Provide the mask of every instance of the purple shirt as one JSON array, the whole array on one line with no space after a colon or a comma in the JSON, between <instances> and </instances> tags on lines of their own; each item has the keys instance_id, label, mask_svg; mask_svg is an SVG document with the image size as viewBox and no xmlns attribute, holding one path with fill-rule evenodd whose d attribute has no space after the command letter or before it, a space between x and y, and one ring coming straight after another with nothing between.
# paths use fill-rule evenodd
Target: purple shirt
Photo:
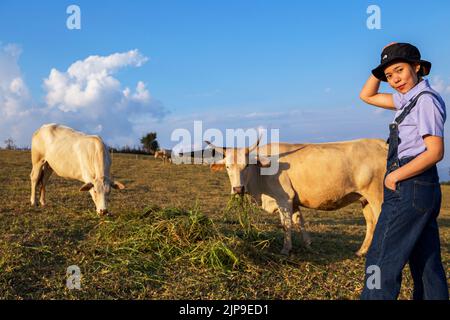
<instances>
[{"instance_id":1,"label":"purple shirt","mask_svg":"<svg viewBox=\"0 0 450 320\"><path fill-rule=\"evenodd\" d=\"M423 94L418 100L416 105L399 126L399 131L400 143L398 149L398 159L410 156L415 156L425 151L426 147L423 140L423 136L430 135L444 137L444 123L446 119L446 109L444 101L438 93L430 87L428 80L423 80L405 94L397 93L393 94L394 105L397 111L394 119L400 115L407 104L408 106L408 101L422 91L429 91L434 93L440 98L438 99L429 94Z\"/></svg>"}]
</instances>

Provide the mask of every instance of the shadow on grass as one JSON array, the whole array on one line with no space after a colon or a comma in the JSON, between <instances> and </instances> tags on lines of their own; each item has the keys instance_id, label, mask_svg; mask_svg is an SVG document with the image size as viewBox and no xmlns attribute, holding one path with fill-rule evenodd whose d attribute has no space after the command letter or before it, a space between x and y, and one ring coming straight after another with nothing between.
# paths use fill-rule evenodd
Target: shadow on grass
<instances>
[{"instance_id":1,"label":"shadow on grass","mask_svg":"<svg viewBox=\"0 0 450 320\"><path fill-rule=\"evenodd\" d=\"M289 257L284 256L280 252L283 246L284 234L282 230L275 230L256 233L249 235L242 231L222 230L224 235L230 237L234 237L240 240L237 246L236 250L241 255L250 260L252 263L263 266L269 261L278 262L282 262L288 260L298 262L296 263L311 262L317 264L324 265L349 259L359 259L355 253L359 248L364 238L357 235L351 235L341 232L328 232L324 233L318 232L309 232L312 242L311 246L307 247L297 232L293 232L293 248Z\"/></svg>"},{"instance_id":2,"label":"shadow on grass","mask_svg":"<svg viewBox=\"0 0 450 320\"><path fill-rule=\"evenodd\" d=\"M323 224L333 226L339 225L354 226L364 226L365 228L366 223L361 213L361 217L357 216L350 218L339 217L333 218L321 218L309 219L308 221L313 224Z\"/></svg>"}]
</instances>

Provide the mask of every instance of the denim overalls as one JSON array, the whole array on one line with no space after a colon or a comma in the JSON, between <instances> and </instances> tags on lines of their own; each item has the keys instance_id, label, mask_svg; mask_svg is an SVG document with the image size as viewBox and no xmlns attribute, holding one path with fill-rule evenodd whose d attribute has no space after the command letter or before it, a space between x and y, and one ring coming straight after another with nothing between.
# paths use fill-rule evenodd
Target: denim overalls
<instances>
[{"instance_id":1,"label":"denim overalls","mask_svg":"<svg viewBox=\"0 0 450 320\"><path fill-rule=\"evenodd\" d=\"M446 275L441 260L439 234L437 222L441 204L441 192L436 164L422 173L397 183L395 191L388 189L384 184L384 200L371 245L367 254L366 263L366 274L361 299L397 299L400 291L402 271L406 263L409 263L410 269L414 282L413 299L449 299ZM386 176L390 173L414 159L415 156L398 159L399 132L398 126L410 112L422 94L434 94L428 91L422 91L411 100L409 104L390 126L389 145ZM375 279L373 270L379 271L379 287Z\"/></svg>"}]
</instances>

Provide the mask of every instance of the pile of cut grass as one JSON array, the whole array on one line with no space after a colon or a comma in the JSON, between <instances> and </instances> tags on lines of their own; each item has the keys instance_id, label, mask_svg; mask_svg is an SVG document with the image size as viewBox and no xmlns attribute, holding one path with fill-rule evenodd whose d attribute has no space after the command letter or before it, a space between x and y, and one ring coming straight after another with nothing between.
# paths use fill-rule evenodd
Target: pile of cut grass
<instances>
[{"instance_id":1,"label":"pile of cut grass","mask_svg":"<svg viewBox=\"0 0 450 320\"><path fill-rule=\"evenodd\" d=\"M240 261L227 242L227 238L220 234L212 221L197 209L187 210L175 208L166 208L150 207L141 214L124 214L112 220L105 220L97 226L93 238L87 243L100 259L93 262L106 273L125 267L130 270L138 270L149 275L156 275L168 265L178 261L188 262L194 267L204 267L226 272L238 268Z\"/></svg>"},{"instance_id":2,"label":"pile of cut grass","mask_svg":"<svg viewBox=\"0 0 450 320\"><path fill-rule=\"evenodd\" d=\"M234 195L231 196L224 211L224 222L234 224L232 223L239 224L240 230L235 231L237 235L242 237L244 240L249 241L257 248L262 249L269 247L274 238L272 237L268 237L267 233L259 227L262 223L261 219L263 210L258 206L253 198L250 195L246 194L244 196Z\"/></svg>"},{"instance_id":3,"label":"pile of cut grass","mask_svg":"<svg viewBox=\"0 0 450 320\"><path fill-rule=\"evenodd\" d=\"M165 295L169 281L173 285L173 279L178 273L180 277L195 273L206 278L214 279L210 285L224 286L224 283L214 283L222 279L226 279L242 273L254 277L256 271L253 265L255 260L269 262L275 259L274 254L260 249L268 247L271 241L266 233L259 230L253 221L258 216L251 214L259 209L247 198L232 197L225 212L228 222L238 227L231 232L224 232L218 228L214 222L197 208L190 209L150 207L139 213L123 213L116 217L106 217L92 229L80 249L87 256L81 267L85 275L84 283L100 283L99 276L119 283L107 283L101 291L108 297L141 297L155 296L158 290L163 290ZM199 286L198 279L193 286ZM90 292L89 287L85 293Z\"/></svg>"}]
</instances>

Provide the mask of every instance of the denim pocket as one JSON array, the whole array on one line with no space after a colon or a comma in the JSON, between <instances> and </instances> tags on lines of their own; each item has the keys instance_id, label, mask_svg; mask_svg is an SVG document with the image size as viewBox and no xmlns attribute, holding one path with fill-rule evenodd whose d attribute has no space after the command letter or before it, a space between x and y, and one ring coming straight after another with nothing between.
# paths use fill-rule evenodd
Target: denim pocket
<instances>
[{"instance_id":1,"label":"denim pocket","mask_svg":"<svg viewBox=\"0 0 450 320\"><path fill-rule=\"evenodd\" d=\"M435 201L435 190L439 183L427 182L418 180L414 180L413 207L420 212L424 213L432 209Z\"/></svg>"}]
</instances>

